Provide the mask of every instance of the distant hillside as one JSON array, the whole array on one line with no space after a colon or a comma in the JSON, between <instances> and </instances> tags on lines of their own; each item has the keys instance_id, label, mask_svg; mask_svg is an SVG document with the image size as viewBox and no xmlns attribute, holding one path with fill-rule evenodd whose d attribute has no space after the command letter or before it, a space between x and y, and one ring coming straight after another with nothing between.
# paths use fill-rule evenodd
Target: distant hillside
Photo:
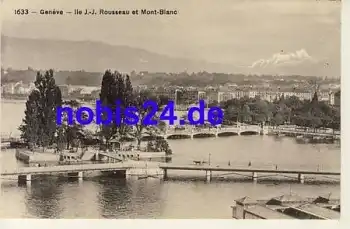
<instances>
[{"instance_id":1,"label":"distant hillside","mask_svg":"<svg viewBox=\"0 0 350 229\"><path fill-rule=\"evenodd\" d=\"M36 69L47 69L52 68L58 70L83 70L93 72L100 72L109 68L113 68L123 72L138 71L163 72L181 72L185 70L192 71L199 71L203 70L210 71L223 71L231 67L201 61L197 61L170 57L154 53L141 49L124 46L114 46L98 42L86 41L71 41L31 39L2 36L1 46L2 50L2 67L6 68L10 67L16 69L26 69L29 67Z\"/></svg>"},{"instance_id":2,"label":"distant hillside","mask_svg":"<svg viewBox=\"0 0 350 229\"><path fill-rule=\"evenodd\" d=\"M295 52L287 53L278 53L264 59L260 59L247 66L239 66L232 65L207 62L182 58L176 58L155 53L142 49L125 46L111 45L99 42L89 41L74 41L54 40L36 39L18 38L2 36L1 45L2 51L2 67L6 68L10 67L14 69L26 69L30 67L34 69L47 69L52 68L56 70L78 71L83 70L87 72L102 72L107 69L116 69L122 72L141 71L174 73L186 71L189 72L220 72L240 74L254 74L283 75L287 76L294 75L340 77L340 67L339 63L328 66L327 60L318 60L308 54L306 50L302 49Z\"/></svg>"}]
</instances>

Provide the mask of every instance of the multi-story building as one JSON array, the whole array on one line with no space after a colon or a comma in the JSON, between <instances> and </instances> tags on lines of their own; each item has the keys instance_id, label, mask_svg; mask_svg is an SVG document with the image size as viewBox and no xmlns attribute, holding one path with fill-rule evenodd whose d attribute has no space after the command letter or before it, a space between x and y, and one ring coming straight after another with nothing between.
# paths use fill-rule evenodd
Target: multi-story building
<instances>
[{"instance_id":1,"label":"multi-story building","mask_svg":"<svg viewBox=\"0 0 350 229\"><path fill-rule=\"evenodd\" d=\"M203 101L207 102L207 96L205 91L198 91L198 100L205 100Z\"/></svg>"},{"instance_id":2,"label":"multi-story building","mask_svg":"<svg viewBox=\"0 0 350 229\"><path fill-rule=\"evenodd\" d=\"M218 97L219 92L215 90L211 91L207 91L206 93L207 97L207 102L206 100L207 104L209 104L214 102L218 102L219 100L219 95Z\"/></svg>"},{"instance_id":3,"label":"multi-story building","mask_svg":"<svg viewBox=\"0 0 350 229\"><path fill-rule=\"evenodd\" d=\"M15 92L15 85L14 83L10 83L8 84L2 85L2 93L7 94L14 94Z\"/></svg>"},{"instance_id":4,"label":"multi-story building","mask_svg":"<svg viewBox=\"0 0 350 229\"><path fill-rule=\"evenodd\" d=\"M320 91L322 92L318 92L318 100L320 101L329 102L330 98L330 92Z\"/></svg>"},{"instance_id":5,"label":"multi-story building","mask_svg":"<svg viewBox=\"0 0 350 229\"><path fill-rule=\"evenodd\" d=\"M159 88L150 89L157 97L164 96L169 98L169 100L174 101L176 101L176 94L177 92L175 88L171 88L157 87ZM148 90L147 88L146 90Z\"/></svg>"},{"instance_id":6,"label":"multi-story building","mask_svg":"<svg viewBox=\"0 0 350 229\"><path fill-rule=\"evenodd\" d=\"M295 96L301 100L311 100L313 95L313 93L312 92L298 89L294 89L290 90L285 90L281 92L284 96L285 98Z\"/></svg>"},{"instance_id":7,"label":"multi-story building","mask_svg":"<svg viewBox=\"0 0 350 229\"><path fill-rule=\"evenodd\" d=\"M244 91L240 89L239 89L235 91L236 95L236 98L240 99L244 97L245 97L245 91Z\"/></svg>"},{"instance_id":8,"label":"multi-story building","mask_svg":"<svg viewBox=\"0 0 350 229\"><path fill-rule=\"evenodd\" d=\"M199 98L199 92L197 89L193 88L185 88L187 89L177 90L176 93L176 100L177 104L190 104L197 103Z\"/></svg>"},{"instance_id":9,"label":"multi-story building","mask_svg":"<svg viewBox=\"0 0 350 229\"><path fill-rule=\"evenodd\" d=\"M264 90L260 90L259 92L258 90L257 96L260 97L261 100L265 100L269 102L273 102L276 97L276 93L272 92L273 91Z\"/></svg>"},{"instance_id":10,"label":"multi-story building","mask_svg":"<svg viewBox=\"0 0 350 229\"><path fill-rule=\"evenodd\" d=\"M236 98L236 93L234 92L218 92L218 100L219 104L221 102L230 100Z\"/></svg>"},{"instance_id":11,"label":"multi-story building","mask_svg":"<svg viewBox=\"0 0 350 229\"><path fill-rule=\"evenodd\" d=\"M249 98L254 98L258 95L258 91L254 90L249 90L248 95Z\"/></svg>"}]
</instances>

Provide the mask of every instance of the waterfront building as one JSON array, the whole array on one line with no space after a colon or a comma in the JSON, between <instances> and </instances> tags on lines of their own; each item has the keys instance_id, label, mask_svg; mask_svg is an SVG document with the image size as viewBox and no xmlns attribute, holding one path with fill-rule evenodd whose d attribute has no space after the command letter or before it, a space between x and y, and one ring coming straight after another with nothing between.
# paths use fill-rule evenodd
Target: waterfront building
<instances>
[{"instance_id":1,"label":"waterfront building","mask_svg":"<svg viewBox=\"0 0 350 229\"><path fill-rule=\"evenodd\" d=\"M7 94L14 94L15 92L15 85L14 83L10 83L8 84L2 85L2 93Z\"/></svg>"},{"instance_id":2,"label":"waterfront building","mask_svg":"<svg viewBox=\"0 0 350 229\"><path fill-rule=\"evenodd\" d=\"M325 196L321 196L314 198L303 198L294 194L290 194L288 195L284 195L272 198L268 200L256 200L246 196L235 201L235 205L231 206L232 210L232 217L236 219L340 219L340 199L331 199L331 195Z\"/></svg>"}]
</instances>

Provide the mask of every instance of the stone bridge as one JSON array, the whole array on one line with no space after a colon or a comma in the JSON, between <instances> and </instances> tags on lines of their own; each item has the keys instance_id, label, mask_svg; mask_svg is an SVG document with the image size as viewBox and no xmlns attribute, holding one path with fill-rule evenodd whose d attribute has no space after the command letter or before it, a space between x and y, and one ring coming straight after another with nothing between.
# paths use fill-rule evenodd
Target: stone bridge
<instances>
[{"instance_id":1,"label":"stone bridge","mask_svg":"<svg viewBox=\"0 0 350 229\"><path fill-rule=\"evenodd\" d=\"M220 127L202 128L187 127L183 129L168 129L165 135L160 136L158 137L163 137L167 139L174 138L189 138L212 137L230 136L235 135L256 135L265 134L267 133L267 129L263 129L259 126L251 125L247 126Z\"/></svg>"}]
</instances>

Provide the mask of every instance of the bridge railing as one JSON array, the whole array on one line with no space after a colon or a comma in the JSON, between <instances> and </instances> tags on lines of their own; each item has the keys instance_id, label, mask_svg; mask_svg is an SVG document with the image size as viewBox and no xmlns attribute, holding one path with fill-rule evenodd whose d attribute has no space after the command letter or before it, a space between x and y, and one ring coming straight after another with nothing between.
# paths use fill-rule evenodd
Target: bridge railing
<instances>
[{"instance_id":1,"label":"bridge railing","mask_svg":"<svg viewBox=\"0 0 350 229\"><path fill-rule=\"evenodd\" d=\"M218 127L203 128L187 127L184 129L179 129L171 128L167 129L166 133L167 135L172 134L188 134L207 133L216 133L234 131L232 132L247 131L258 131L258 133L261 129L261 127L257 125L249 125L245 126L241 126L237 127L238 126L230 127L222 127L216 128Z\"/></svg>"},{"instance_id":2,"label":"bridge railing","mask_svg":"<svg viewBox=\"0 0 350 229\"><path fill-rule=\"evenodd\" d=\"M228 127L224 128L220 128L219 127L218 132L230 132L231 131L236 132L240 131L240 128L238 127Z\"/></svg>"},{"instance_id":3,"label":"bridge railing","mask_svg":"<svg viewBox=\"0 0 350 229\"><path fill-rule=\"evenodd\" d=\"M261 129L261 127L257 125L251 125L247 126L240 126L240 131L244 131L246 130L250 131L248 130L255 131L260 131Z\"/></svg>"}]
</instances>

